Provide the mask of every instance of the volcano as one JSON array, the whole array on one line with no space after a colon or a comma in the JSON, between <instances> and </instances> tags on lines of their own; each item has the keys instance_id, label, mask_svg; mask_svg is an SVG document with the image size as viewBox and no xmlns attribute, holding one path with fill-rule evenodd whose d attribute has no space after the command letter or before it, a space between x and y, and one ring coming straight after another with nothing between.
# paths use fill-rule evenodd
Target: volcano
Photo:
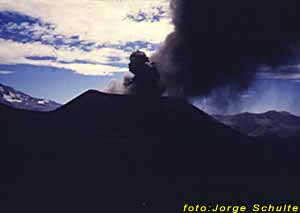
<instances>
[{"instance_id":1,"label":"volcano","mask_svg":"<svg viewBox=\"0 0 300 213\"><path fill-rule=\"evenodd\" d=\"M299 196L299 190L297 186L299 172L295 169L299 162L298 143L265 143L246 136L231 128L226 126L183 100L172 98L145 97L132 95L112 95L90 90L61 107L51 112L36 112L16 109L0 104L0 126L3 131L0 146L1 169L0 186L0 208L2 212L18 212L22 211L39 212L181 212L185 203L202 202L242 202L281 200L296 200Z\"/></svg>"}]
</instances>

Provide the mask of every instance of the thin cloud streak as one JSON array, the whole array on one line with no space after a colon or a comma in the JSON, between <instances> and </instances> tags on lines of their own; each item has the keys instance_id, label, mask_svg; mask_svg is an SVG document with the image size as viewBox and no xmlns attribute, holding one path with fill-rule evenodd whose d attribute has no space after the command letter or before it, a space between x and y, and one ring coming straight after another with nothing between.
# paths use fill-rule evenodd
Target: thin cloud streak
<instances>
[{"instance_id":1,"label":"thin cloud streak","mask_svg":"<svg viewBox=\"0 0 300 213\"><path fill-rule=\"evenodd\" d=\"M11 74L14 72L12 71L4 70L0 70L0 75L6 75Z\"/></svg>"}]
</instances>

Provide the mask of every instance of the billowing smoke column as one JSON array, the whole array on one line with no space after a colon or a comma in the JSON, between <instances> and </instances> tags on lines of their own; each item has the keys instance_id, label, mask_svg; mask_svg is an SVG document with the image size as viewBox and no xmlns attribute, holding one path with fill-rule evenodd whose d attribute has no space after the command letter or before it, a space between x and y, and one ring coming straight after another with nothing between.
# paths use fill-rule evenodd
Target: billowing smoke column
<instances>
[{"instance_id":1,"label":"billowing smoke column","mask_svg":"<svg viewBox=\"0 0 300 213\"><path fill-rule=\"evenodd\" d=\"M128 89L129 93L138 95L147 96L158 96L158 98L162 94L164 89L160 85L159 83L160 77L158 73L157 69L154 63L151 62L144 52L138 50L138 51L133 52L130 56L129 71L133 73L135 75L134 76L131 80L126 82L124 81L125 84Z\"/></svg>"},{"instance_id":2,"label":"billowing smoke column","mask_svg":"<svg viewBox=\"0 0 300 213\"><path fill-rule=\"evenodd\" d=\"M104 89L105 92L119 94L130 94L137 95L148 98L151 97L159 97L164 93L164 88L160 82L160 77L157 69L154 63L150 61L144 52L137 50L132 53L129 58L130 62L128 66L130 71L134 76L125 75L122 82L115 80L111 81L107 88Z\"/></svg>"},{"instance_id":3,"label":"billowing smoke column","mask_svg":"<svg viewBox=\"0 0 300 213\"><path fill-rule=\"evenodd\" d=\"M167 87L169 94L174 95L194 96L195 95L208 95L215 89L229 85L233 85L234 91L238 92L248 87L255 76L258 67L265 65L273 67L288 64L294 64L298 62L299 55L300 25L300 4L295 0L286 1L252 0L243 1L239 0L228 0L224 1L216 0L171 0L172 19L175 29L166 39L164 44L161 48L151 59L159 66L162 79Z\"/></svg>"}]
</instances>

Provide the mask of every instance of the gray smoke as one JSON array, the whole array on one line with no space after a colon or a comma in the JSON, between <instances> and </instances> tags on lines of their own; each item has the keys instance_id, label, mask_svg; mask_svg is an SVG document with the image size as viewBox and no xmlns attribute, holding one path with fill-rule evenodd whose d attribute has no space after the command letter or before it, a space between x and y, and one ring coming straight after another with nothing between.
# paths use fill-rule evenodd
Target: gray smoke
<instances>
[{"instance_id":1,"label":"gray smoke","mask_svg":"<svg viewBox=\"0 0 300 213\"><path fill-rule=\"evenodd\" d=\"M158 66L163 81L170 95L178 95L192 97L201 95L206 96L210 95L220 97L216 93L224 88L231 88L231 97L238 96L251 85L260 66L267 65L273 67L288 64L295 64L299 62L299 52L300 28L299 24L300 16L300 5L295 1L269 1L253 0L249 1L231 0L224 1L214 0L171 0L172 19L175 29L166 39L162 46L152 59Z\"/></svg>"},{"instance_id":2,"label":"gray smoke","mask_svg":"<svg viewBox=\"0 0 300 213\"><path fill-rule=\"evenodd\" d=\"M130 89L129 82L132 80L133 76L129 74L125 74L123 78L123 80L113 79L111 80L105 88L101 89L99 89L103 92L109 93L112 94L130 94Z\"/></svg>"}]
</instances>

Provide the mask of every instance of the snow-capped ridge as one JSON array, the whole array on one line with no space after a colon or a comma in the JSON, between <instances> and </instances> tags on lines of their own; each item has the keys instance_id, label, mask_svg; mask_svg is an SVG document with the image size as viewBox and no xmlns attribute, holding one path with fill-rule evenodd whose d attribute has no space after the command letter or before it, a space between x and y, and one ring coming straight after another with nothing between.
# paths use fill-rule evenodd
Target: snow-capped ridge
<instances>
[{"instance_id":1,"label":"snow-capped ridge","mask_svg":"<svg viewBox=\"0 0 300 213\"><path fill-rule=\"evenodd\" d=\"M11 87L0 84L0 103L1 103L14 108L24 109L34 111L51 111L56 109L62 105L50 100L32 97L31 96L26 94Z\"/></svg>"}]
</instances>

